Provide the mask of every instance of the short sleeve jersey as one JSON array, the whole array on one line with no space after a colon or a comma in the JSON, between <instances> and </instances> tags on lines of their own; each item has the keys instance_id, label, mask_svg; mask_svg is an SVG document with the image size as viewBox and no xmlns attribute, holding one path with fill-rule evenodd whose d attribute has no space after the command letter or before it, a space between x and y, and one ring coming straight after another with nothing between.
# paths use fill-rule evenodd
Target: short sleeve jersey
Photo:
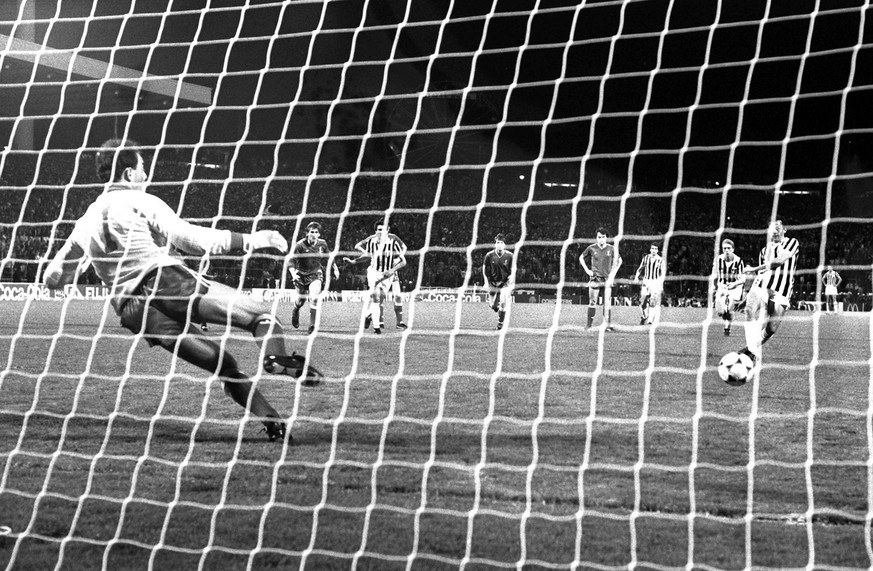
<instances>
[{"instance_id":1,"label":"short sleeve jersey","mask_svg":"<svg viewBox=\"0 0 873 571\"><path fill-rule=\"evenodd\" d=\"M799 248L797 239L784 237L779 243L770 242L762 249L759 258L760 264L769 264L772 260L782 257L788 256L787 260L777 267L772 269L766 269L759 277L761 285L789 299L792 294Z\"/></svg>"},{"instance_id":2,"label":"short sleeve jersey","mask_svg":"<svg viewBox=\"0 0 873 571\"><path fill-rule=\"evenodd\" d=\"M501 286L505 284L511 275L513 254L505 249L502 254L498 254L496 250L491 250L485 256L483 264L485 275L492 286Z\"/></svg>"},{"instance_id":3,"label":"short sleeve jersey","mask_svg":"<svg viewBox=\"0 0 873 571\"><path fill-rule=\"evenodd\" d=\"M313 275L323 270L323 262L329 254L329 249L325 240L319 238L314 244L310 244L305 238L296 243L294 249L291 264L301 275Z\"/></svg>"},{"instance_id":4,"label":"short sleeve jersey","mask_svg":"<svg viewBox=\"0 0 873 571\"><path fill-rule=\"evenodd\" d=\"M603 279L608 278L610 273L617 258L617 254L615 248L612 244L607 244L601 249L596 243L588 246L581 256L587 261L589 267L593 273L593 277Z\"/></svg>"},{"instance_id":5,"label":"short sleeve jersey","mask_svg":"<svg viewBox=\"0 0 873 571\"><path fill-rule=\"evenodd\" d=\"M727 286L739 280L743 273L745 268L744 261L738 256L734 255L732 260L728 260L725 254L721 254L716 258L715 271L715 286Z\"/></svg>"},{"instance_id":6,"label":"short sleeve jersey","mask_svg":"<svg viewBox=\"0 0 873 571\"><path fill-rule=\"evenodd\" d=\"M663 257L657 254L646 254L643 258L637 272L638 275L642 274L642 279L649 281L654 280L661 280L664 278L663 265Z\"/></svg>"},{"instance_id":7,"label":"short sleeve jersey","mask_svg":"<svg viewBox=\"0 0 873 571\"><path fill-rule=\"evenodd\" d=\"M389 232L384 243L378 234L374 234L366 239L363 244L364 249L371 258L370 263L370 268L380 272L390 271L401 257L405 256L407 248L401 239L395 235Z\"/></svg>"}]
</instances>

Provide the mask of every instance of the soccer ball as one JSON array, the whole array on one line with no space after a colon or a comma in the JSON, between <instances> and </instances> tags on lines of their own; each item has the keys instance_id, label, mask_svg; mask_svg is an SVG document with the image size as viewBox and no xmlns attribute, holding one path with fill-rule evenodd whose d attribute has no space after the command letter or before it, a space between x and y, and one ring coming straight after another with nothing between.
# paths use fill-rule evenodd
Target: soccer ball
<instances>
[{"instance_id":1,"label":"soccer ball","mask_svg":"<svg viewBox=\"0 0 873 571\"><path fill-rule=\"evenodd\" d=\"M740 386L746 383L751 376L754 364L751 358L745 353L730 352L723 357L719 363L718 368L719 377L728 384L734 386Z\"/></svg>"}]
</instances>

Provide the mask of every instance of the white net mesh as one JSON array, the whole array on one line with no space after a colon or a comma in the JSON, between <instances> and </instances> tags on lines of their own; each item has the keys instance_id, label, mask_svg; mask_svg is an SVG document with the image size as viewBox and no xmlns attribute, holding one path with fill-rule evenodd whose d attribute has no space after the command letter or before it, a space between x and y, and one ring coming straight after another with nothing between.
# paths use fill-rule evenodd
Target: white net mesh
<instances>
[{"instance_id":1,"label":"white net mesh","mask_svg":"<svg viewBox=\"0 0 873 571\"><path fill-rule=\"evenodd\" d=\"M871 310L873 44L869 2L657 0L578 2L559 0L428 1L20 0L0 4L0 288L0 566L11 568L508 568L870 568L873 564L873 341ZM311 356L329 379L313 391L270 375L253 375L269 398L287 417L296 445L287 448L265 439L208 375L122 329L93 271L58 295L41 285L41 274L88 205L103 191L92 166L99 145L110 138L136 139L146 150L151 190L187 221L244 232L271 228L296 242L314 219L332 249L347 256L384 216L409 248L401 316L387 302L383 336L360 327L366 287L362 266L344 265L317 317L317 334L289 329L288 347ZM761 381L730 388L714 372L721 355L742 348L742 315L727 339L711 306L711 268L723 238L732 238L746 264L754 265L773 219L780 219L801 246L791 311L766 346ZM286 257L257 253L245 256L185 257L191 267L267 302L289 324L293 295ZM588 294L578 257L602 226L622 253L610 331L586 328ZM517 287L503 329L484 300L481 264L498 231L507 235ZM634 272L652 242L661 248L667 268L663 310L656 328L641 326ZM255 372L259 355L248 334L215 325L207 334ZM831 264L842 276L836 312L825 311L821 274Z\"/></svg>"}]
</instances>

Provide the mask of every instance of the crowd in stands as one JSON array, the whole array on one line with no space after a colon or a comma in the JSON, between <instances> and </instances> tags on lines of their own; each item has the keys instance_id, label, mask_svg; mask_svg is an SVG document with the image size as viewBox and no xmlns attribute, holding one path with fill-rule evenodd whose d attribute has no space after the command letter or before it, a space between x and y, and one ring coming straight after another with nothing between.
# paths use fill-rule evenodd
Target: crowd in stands
<instances>
[{"instance_id":1,"label":"crowd in stands","mask_svg":"<svg viewBox=\"0 0 873 571\"><path fill-rule=\"evenodd\" d=\"M408 266L400 273L404 289L482 285L481 264L497 233L507 234L510 248L516 252L518 287L583 294L586 288L577 257L594 239L598 227L605 227L613 239L618 234L622 263L617 294L632 297L637 289L629 282L651 242L659 245L667 261L666 303L673 305L706 305L713 261L721 238L733 238L739 255L748 263L756 263L771 213L771 203L751 212L747 207L748 196L732 191L723 214L722 194L693 189L661 196L613 193L576 196L576 189L531 193L528 182L494 177L484 181L481 172L467 171L446 176L437 174L395 177L371 174L282 177L200 166L178 161L163 161L154 166L152 190L191 222L242 231L274 227L292 241L303 237L305 224L314 219L324 224L323 236L342 256L354 255L354 244L373 232L373 225L390 212L390 229L408 245ZM72 224L102 190L93 171L93 155L68 153L62 161L31 154L7 157L0 175L0 281L37 282L40 259L51 256L71 230ZM846 297L861 299L870 295L873 254L873 220L824 223L824 208L793 207L786 197L779 208L780 216L801 245L795 298L810 301L820 294L819 277L825 265L833 265L843 275ZM286 258L275 253L256 253L240 264L239 258L213 257L207 267L198 257L187 257L188 262L228 285L250 287L290 287ZM331 289L364 289L364 266L341 265L341 276L331 284Z\"/></svg>"}]
</instances>

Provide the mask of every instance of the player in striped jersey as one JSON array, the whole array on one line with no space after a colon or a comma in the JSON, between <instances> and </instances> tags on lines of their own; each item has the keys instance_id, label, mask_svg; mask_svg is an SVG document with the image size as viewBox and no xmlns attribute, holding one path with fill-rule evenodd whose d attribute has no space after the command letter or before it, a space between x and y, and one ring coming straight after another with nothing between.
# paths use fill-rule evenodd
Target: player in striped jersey
<instances>
[{"instance_id":1,"label":"player in striped jersey","mask_svg":"<svg viewBox=\"0 0 873 571\"><path fill-rule=\"evenodd\" d=\"M580 264L585 272L590 278L588 286L589 294L589 302L586 328L590 328L593 323L599 296L603 296L603 312L606 331L613 331L614 329L611 324L611 288L622 260L615 246L607 243L608 235L604 228L598 228L596 235L596 243L588 246L579 257Z\"/></svg>"},{"instance_id":2,"label":"player in striped jersey","mask_svg":"<svg viewBox=\"0 0 873 571\"><path fill-rule=\"evenodd\" d=\"M655 324L659 323L661 303L661 297L663 293L665 271L663 258L659 254L659 245L652 243L648 254L644 255L633 279L638 282L642 276L642 283L640 295L641 303L641 325Z\"/></svg>"},{"instance_id":3,"label":"player in striped jersey","mask_svg":"<svg viewBox=\"0 0 873 571\"><path fill-rule=\"evenodd\" d=\"M758 274L746 297L746 314L745 333L747 346L740 351L749 355L756 364L754 378L758 378L761 365L762 347L776 332L789 305L792 294L799 248L797 239L785 237L785 228L780 220L776 220L768 228L768 243L760 252L758 265L744 269L747 274Z\"/></svg>"},{"instance_id":4,"label":"player in striped jersey","mask_svg":"<svg viewBox=\"0 0 873 571\"><path fill-rule=\"evenodd\" d=\"M733 314L743 297L745 278L745 265L742 259L735 254L734 241L725 238L722 242L722 254L718 255L715 260L713 270L715 290L715 311L723 320L723 330L725 336L730 336L733 318Z\"/></svg>"},{"instance_id":5,"label":"player in striped jersey","mask_svg":"<svg viewBox=\"0 0 873 571\"><path fill-rule=\"evenodd\" d=\"M317 222L310 222L306 227L307 232L306 237L296 243L289 261L289 270L292 276L294 285L298 295L292 310L292 327L299 328L299 313L301 308L308 299L310 308L310 324L308 330L309 334L313 333L315 328L317 313L321 306L324 280L324 269L323 262L332 267L335 278L339 278L339 269L333 264L326 241L321 238L321 224Z\"/></svg>"},{"instance_id":6,"label":"player in striped jersey","mask_svg":"<svg viewBox=\"0 0 873 571\"><path fill-rule=\"evenodd\" d=\"M837 288L841 284L842 279L838 272L835 271L831 265L827 265L827 270L822 276L821 280L825 288L826 312L836 312L836 307L838 291Z\"/></svg>"},{"instance_id":7,"label":"player in striped jersey","mask_svg":"<svg viewBox=\"0 0 873 571\"><path fill-rule=\"evenodd\" d=\"M193 225L183 220L160 198L146 193L147 176L143 157L133 142L114 140L104 143L97 155L97 174L107 184L103 192L76 223L69 237L46 269L43 280L48 288L56 289L75 282L89 263L104 284L111 289L111 303L124 327L143 337L150 346L159 346L218 377L229 397L261 419L269 440L286 439L286 424L280 415L240 369L235 358L220 345L200 332L197 323L230 324L250 332L266 354L262 367L268 372L303 378L305 384L317 384L322 376L301 358L286 353L282 325L271 312L271 307L225 285L208 280L188 269L180 258L171 253L171 247L192 254L222 254L270 248L285 252L288 248L286 240L275 230L263 230L245 234Z\"/></svg>"},{"instance_id":8,"label":"player in striped jersey","mask_svg":"<svg viewBox=\"0 0 873 571\"><path fill-rule=\"evenodd\" d=\"M504 234L496 234L495 239L495 248L487 253L484 258L482 270L486 288L489 292L489 303L493 311L497 312L498 317L497 330L502 329L509 304L511 299L512 283L512 253L506 250Z\"/></svg>"},{"instance_id":9,"label":"player in striped jersey","mask_svg":"<svg viewBox=\"0 0 873 571\"><path fill-rule=\"evenodd\" d=\"M391 295L393 302L397 329L405 330L407 327L403 320L403 310L400 284L396 273L406 265L406 246L399 237L389 232L390 226L386 221L376 222L374 234L357 243L354 248L361 253L356 259L344 258L347 263L356 263L363 260L369 260L370 264L367 271L367 275L370 297L365 313L364 330L373 325L375 334L380 334L384 324L382 302Z\"/></svg>"}]
</instances>

